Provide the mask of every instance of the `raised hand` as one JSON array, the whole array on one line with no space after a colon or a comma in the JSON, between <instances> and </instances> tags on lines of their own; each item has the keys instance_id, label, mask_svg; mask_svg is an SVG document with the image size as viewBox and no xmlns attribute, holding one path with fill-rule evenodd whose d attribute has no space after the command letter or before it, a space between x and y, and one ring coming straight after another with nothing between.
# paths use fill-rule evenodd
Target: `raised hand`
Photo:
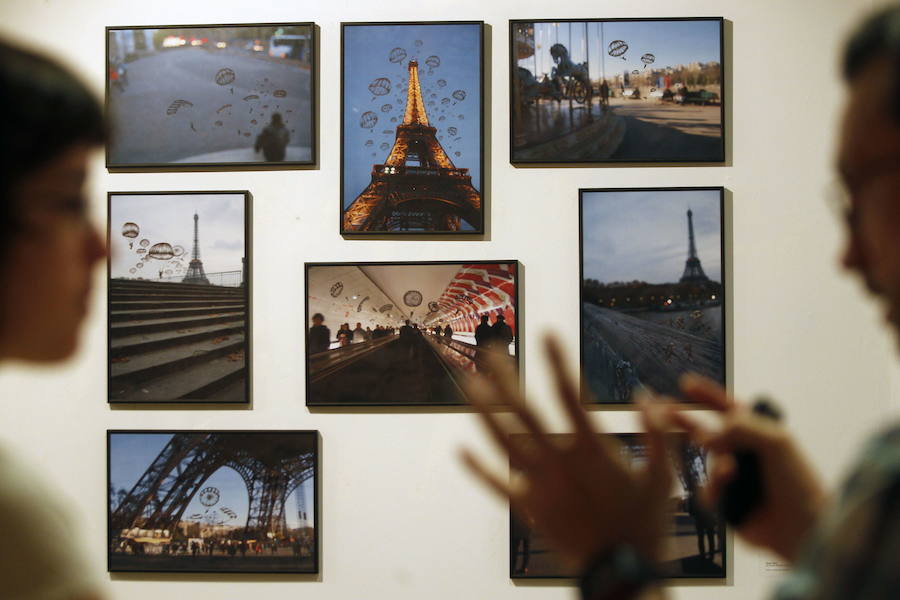
<instances>
[{"instance_id":1,"label":"raised hand","mask_svg":"<svg viewBox=\"0 0 900 600\"><path fill-rule=\"evenodd\" d=\"M549 434L536 413L528 408L518 389L515 371L505 362L493 363L491 377L477 377L467 387L469 397L491 436L509 456L511 463L521 474L512 481L492 472L468 450L463 453L463 460L483 482L510 501L512 509L525 519L533 520L535 526L576 568L581 569L594 557L618 544L630 544L650 560L657 559L666 522L665 506L669 496L673 478L664 432L665 421L658 407L643 402L641 415L646 432L647 460L644 467L635 470L625 462L618 442L600 433L591 423L583 407L584 398L579 394L577 381L566 372L559 343L549 337L546 346L559 400L575 432L563 444ZM503 423L498 417L497 410L509 410L514 417L514 423ZM518 443L510 434L524 431L528 434L528 444Z\"/></svg>"},{"instance_id":2,"label":"raised hand","mask_svg":"<svg viewBox=\"0 0 900 600\"><path fill-rule=\"evenodd\" d=\"M826 498L824 491L816 475L785 429L775 421L755 414L745 405L735 402L718 383L698 375L690 374L681 377L680 386L685 397L718 412L722 425L715 430L702 426L683 412L669 412L668 416L672 423L686 430L693 442L709 450L714 460L708 483L700 497L710 509L718 504L725 486L735 475L734 452L751 451L758 457L762 479L762 503L737 530L741 536L752 544L770 549L786 559L793 560L803 541L818 519Z\"/></svg>"}]
</instances>

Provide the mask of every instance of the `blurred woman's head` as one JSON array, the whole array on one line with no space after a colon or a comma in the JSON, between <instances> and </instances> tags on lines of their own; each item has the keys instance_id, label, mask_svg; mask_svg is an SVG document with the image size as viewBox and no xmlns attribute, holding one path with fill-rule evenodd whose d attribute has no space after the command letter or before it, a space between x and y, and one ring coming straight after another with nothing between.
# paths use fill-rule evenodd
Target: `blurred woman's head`
<instances>
[{"instance_id":1,"label":"blurred woman's head","mask_svg":"<svg viewBox=\"0 0 900 600\"><path fill-rule=\"evenodd\" d=\"M35 361L58 360L70 356L76 347L78 328L85 314L93 266L105 253L105 246L88 219L83 189L89 155L104 140L105 133L102 110L96 98L70 73L49 59L0 43L0 220L0 358L16 358Z\"/></svg>"}]
</instances>

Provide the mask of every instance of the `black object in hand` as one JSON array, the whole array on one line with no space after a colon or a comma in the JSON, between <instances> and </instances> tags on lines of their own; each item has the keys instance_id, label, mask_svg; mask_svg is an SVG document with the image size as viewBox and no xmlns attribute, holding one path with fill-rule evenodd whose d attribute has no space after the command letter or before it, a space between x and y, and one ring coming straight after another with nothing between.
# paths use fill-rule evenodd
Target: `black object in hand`
<instances>
[{"instance_id":1,"label":"black object in hand","mask_svg":"<svg viewBox=\"0 0 900 600\"><path fill-rule=\"evenodd\" d=\"M719 502L719 511L729 525L739 526L744 524L750 515L759 508L763 501L764 494L762 477L759 458L755 452L747 450L734 452L734 456L736 463L736 476L726 484ZM758 415L776 420L781 420L781 413L771 401L761 397L754 404L752 410Z\"/></svg>"}]
</instances>

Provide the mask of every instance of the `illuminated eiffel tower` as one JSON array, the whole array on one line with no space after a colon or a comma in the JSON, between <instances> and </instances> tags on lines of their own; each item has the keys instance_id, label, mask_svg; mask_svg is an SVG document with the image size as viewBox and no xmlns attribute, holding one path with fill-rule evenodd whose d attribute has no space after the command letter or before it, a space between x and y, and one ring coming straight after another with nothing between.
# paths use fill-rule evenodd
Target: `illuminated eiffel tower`
<instances>
[{"instance_id":1,"label":"illuminated eiffel tower","mask_svg":"<svg viewBox=\"0 0 900 600\"><path fill-rule=\"evenodd\" d=\"M697 256L692 219L692 212L689 208L687 212L689 235L689 256L686 262L684 272L679 283L704 283L709 281L703 270L699 259Z\"/></svg>"},{"instance_id":2,"label":"illuminated eiffel tower","mask_svg":"<svg viewBox=\"0 0 900 600\"><path fill-rule=\"evenodd\" d=\"M184 283L203 284L209 285L209 281L205 273L203 265L200 257L198 231L198 223L199 217L195 211L194 220L194 234L192 254L192 258L189 264L188 269L183 280Z\"/></svg>"},{"instance_id":3,"label":"illuminated eiffel tower","mask_svg":"<svg viewBox=\"0 0 900 600\"><path fill-rule=\"evenodd\" d=\"M462 220L478 231L482 229L481 195L473 186L467 168L456 168L436 138L437 128L430 126L421 93L417 60L411 60L408 65L409 77L406 108L403 122L397 127L395 142L384 164L374 164L370 183L346 210L343 219L343 230L349 232L401 231L408 230L441 231L458 231Z\"/></svg>"}]
</instances>

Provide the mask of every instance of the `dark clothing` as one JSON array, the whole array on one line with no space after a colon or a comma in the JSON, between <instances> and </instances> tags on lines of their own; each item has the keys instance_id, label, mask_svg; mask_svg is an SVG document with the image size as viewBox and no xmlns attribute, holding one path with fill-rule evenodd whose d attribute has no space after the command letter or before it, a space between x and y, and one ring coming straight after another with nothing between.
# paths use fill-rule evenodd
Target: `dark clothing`
<instances>
[{"instance_id":1,"label":"dark clothing","mask_svg":"<svg viewBox=\"0 0 900 600\"><path fill-rule=\"evenodd\" d=\"M312 354L328 350L330 343L330 332L329 328L323 325L315 325L309 328L308 344L309 342L309 353Z\"/></svg>"},{"instance_id":2,"label":"dark clothing","mask_svg":"<svg viewBox=\"0 0 900 600\"><path fill-rule=\"evenodd\" d=\"M900 493L900 427L894 426L878 436L869 443L858 463L808 539L791 573L779 585L774 596L775 600L878 600L897 597L897 549L900 542L900 504L896 501Z\"/></svg>"},{"instance_id":3,"label":"dark clothing","mask_svg":"<svg viewBox=\"0 0 900 600\"><path fill-rule=\"evenodd\" d=\"M452 328L448 325L444 328L444 336L447 338L451 338L453 334L453 332Z\"/></svg>"},{"instance_id":4,"label":"dark clothing","mask_svg":"<svg viewBox=\"0 0 900 600\"><path fill-rule=\"evenodd\" d=\"M483 322L476 327L475 333L476 345L479 347L484 347L490 344L492 332L491 326L487 322Z\"/></svg>"},{"instance_id":5,"label":"dark clothing","mask_svg":"<svg viewBox=\"0 0 900 600\"><path fill-rule=\"evenodd\" d=\"M412 327L408 325L404 325L400 327L399 336L400 340L411 343L413 339L416 335L416 331Z\"/></svg>"},{"instance_id":6,"label":"dark clothing","mask_svg":"<svg viewBox=\"0 0 900 600\"><path fill-rule=\"evenodd\" d=\"M270 122L257 137L254 146L254 150L258 152L262 149L265 159L270 162L285 160L286 149L290 135L287 129L284 125L276 125Z\"/></svg>"},{"instance_id":7,"label":"dark clothing","mask_svg":"<svg viewBox=\"0 0 900 600\"><path fill-rule=\"evenodd\" d=\"M499 351L501 350L507 352L508 345L512 342L513 336L511 328L503 321L498 320L491 328L491 339L490 346Z\"/></svg>"}]
</instances>

